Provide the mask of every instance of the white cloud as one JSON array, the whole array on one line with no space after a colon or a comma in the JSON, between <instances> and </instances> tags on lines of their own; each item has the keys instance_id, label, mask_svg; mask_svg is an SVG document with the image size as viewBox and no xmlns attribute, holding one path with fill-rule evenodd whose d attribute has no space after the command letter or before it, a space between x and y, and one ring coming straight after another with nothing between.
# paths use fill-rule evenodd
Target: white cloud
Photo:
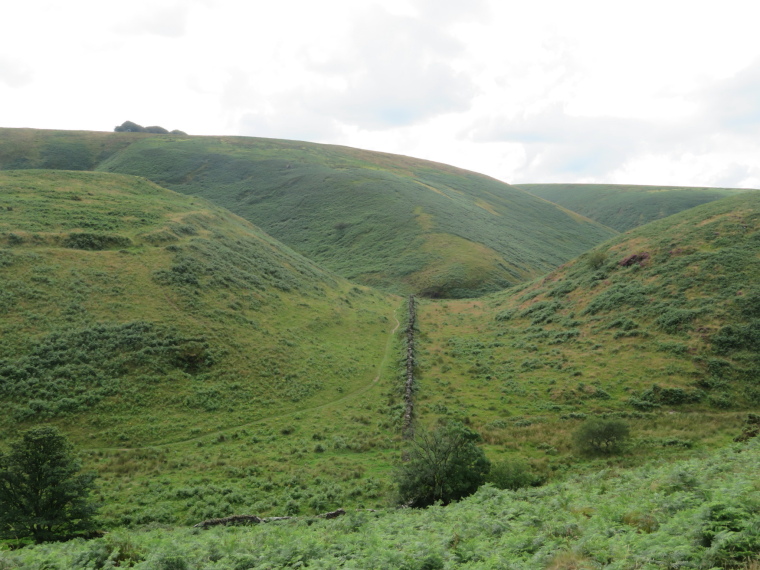
<instances>
[{"instance_id":1,"label":"white cloud","mask_svg":"<svg viewBox=\"0 0 760 570\"><path fill-rule=\"evenodd\" d=\"M10 58L0 55L0 82L12 88L16 88L26 86L32 82L33 76L30 68L23 63Z\"/></svg>"},{"instance_id":2,"label":"white cloud","mask_svg":"<svg viewBox=\"0 0 760 570\"><path fill-rule=\"evenodd\" d=\"M114 31L130 35L137 35L150 34L170 38L177 38L185 36L190 5L180 3L171 5L157 5L153 4L143 7L140 12L129 17L125 20L117 23L114 27Z\"/></svg>"}]
</instances>

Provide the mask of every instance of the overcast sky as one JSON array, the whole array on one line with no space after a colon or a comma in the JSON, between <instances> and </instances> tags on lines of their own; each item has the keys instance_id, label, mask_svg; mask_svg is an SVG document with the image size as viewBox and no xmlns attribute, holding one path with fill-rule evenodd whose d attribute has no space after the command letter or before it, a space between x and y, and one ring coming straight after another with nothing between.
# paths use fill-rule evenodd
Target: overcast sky
<instances>
[{"instance_id":1,"label":"overcast sky","mask_svg":"<svg viewBox=\"0 0 760 570\"><path fill-rule=\"evenodd\" d=\"M426 158L481 172L508 182L596 182L750 187L760 188L760 46L757 1L607 0L603 1L413 0L128 0L27 0L7 2L0 12L0 126L109 131L126 120L204 135L247 135L333 143Z\"/></svg>"}]
</instances>

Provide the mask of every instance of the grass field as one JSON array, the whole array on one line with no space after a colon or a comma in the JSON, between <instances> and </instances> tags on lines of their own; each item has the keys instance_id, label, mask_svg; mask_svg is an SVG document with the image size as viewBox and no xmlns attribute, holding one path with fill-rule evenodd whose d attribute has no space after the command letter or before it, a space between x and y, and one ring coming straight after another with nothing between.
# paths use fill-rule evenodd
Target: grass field
<instances>
[{"instance_id":1,"label":"grass field","mask_svg":"<svg viewBox=\"0 0 760 570\"><path fill-rule=\"evenodd\" d=\"M661 186L605 184L521 184L517 187L545 199L570 209L618 231L623 232L696 206L746 191L741 189L726 188Z\"/></svg>"}]
</instances>

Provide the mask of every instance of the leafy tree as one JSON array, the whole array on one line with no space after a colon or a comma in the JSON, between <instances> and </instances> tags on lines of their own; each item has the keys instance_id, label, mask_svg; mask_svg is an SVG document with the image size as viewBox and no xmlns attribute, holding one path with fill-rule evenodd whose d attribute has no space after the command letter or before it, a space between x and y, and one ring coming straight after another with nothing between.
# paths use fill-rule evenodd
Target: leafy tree
<instances>
[{"instance_id":1,"label":"leafy tree","mask_svg":"<svg viewBox=\"0 0 760 570\"><path fill-rule=\"evenodd\" d=\"M94 474L79 473L81 466L74 454L72 445L58 429L53 427L37 427L24 432L21 439L10 444L10 453L0 455L0 536L8 538L33 537L37 543L50 540L76 532L91 529L95 506L87 500L94 483Z\"/></svg>"},{"instance_id":2,"label":"leafy tree","mask_svg":"<svg viewBox=\"0 0 760 570\"><path fill-rule=\"evenodd\" d=\"M479 434L454 421L433 431L425 431L417 434L410 444L407 454L408 460L399 468L398 479L399 502L413 507L426 507L438 501L446 504L474 493L485 481L490 465L483 451L476 444L480 438Z\"/></svg>"},{"instance_id":3,"label":"leafy tree","mask_svg":"<svg viewBox=\"0 0 760 570\"><path fill-rule=\"evenodd\" d=\"M583 453L590 454L613 454L621 451L630 434L629 426L622 420L591 419L585 422L573 433L573 440L578 450Z\"/></svg>"}]
</instances>

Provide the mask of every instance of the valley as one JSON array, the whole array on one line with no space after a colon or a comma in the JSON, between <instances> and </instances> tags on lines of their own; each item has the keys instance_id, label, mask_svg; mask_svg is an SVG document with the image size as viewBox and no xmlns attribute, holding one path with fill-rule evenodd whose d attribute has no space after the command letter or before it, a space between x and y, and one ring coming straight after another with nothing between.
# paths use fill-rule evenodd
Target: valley
<instances>
[{"instance_id":1,"label":"valley","mask_svg":"<svg viewBox=\"0 0 760 570\"><path fill-rule=\"evenodd\" d=\"M666 568L751 568L760 548L756 474L760 453L757 438L735 442L760 404L760 192L725 189L662 189L654 207L641 190L607 187L624 219L546 201L535 184L514 187L483 176L427 161L341 147L272 139L0 129L0 404L0 449L32 425L55 425L72 440L87 469L98 473L99 526L110 533L103 538L10 549L12 538L0 545L0 567L252 568L305 567L448 568ZM411 394L416 431L456 422L476 434L490 462L524 476L520 485L499 488L495 479L463 501L424 509L396 509L396 478L408 444L405 414ZM579 452L576 433L590 420L623 421L631 433L621 453L595 454ZM296 517L288 521L202 531L190 527L203 520L237 514ZM314 517L340 507L349 513L333 521ZM414 294L415 320L409 324L409 294Z\"/></svg>"}]
</instances>

